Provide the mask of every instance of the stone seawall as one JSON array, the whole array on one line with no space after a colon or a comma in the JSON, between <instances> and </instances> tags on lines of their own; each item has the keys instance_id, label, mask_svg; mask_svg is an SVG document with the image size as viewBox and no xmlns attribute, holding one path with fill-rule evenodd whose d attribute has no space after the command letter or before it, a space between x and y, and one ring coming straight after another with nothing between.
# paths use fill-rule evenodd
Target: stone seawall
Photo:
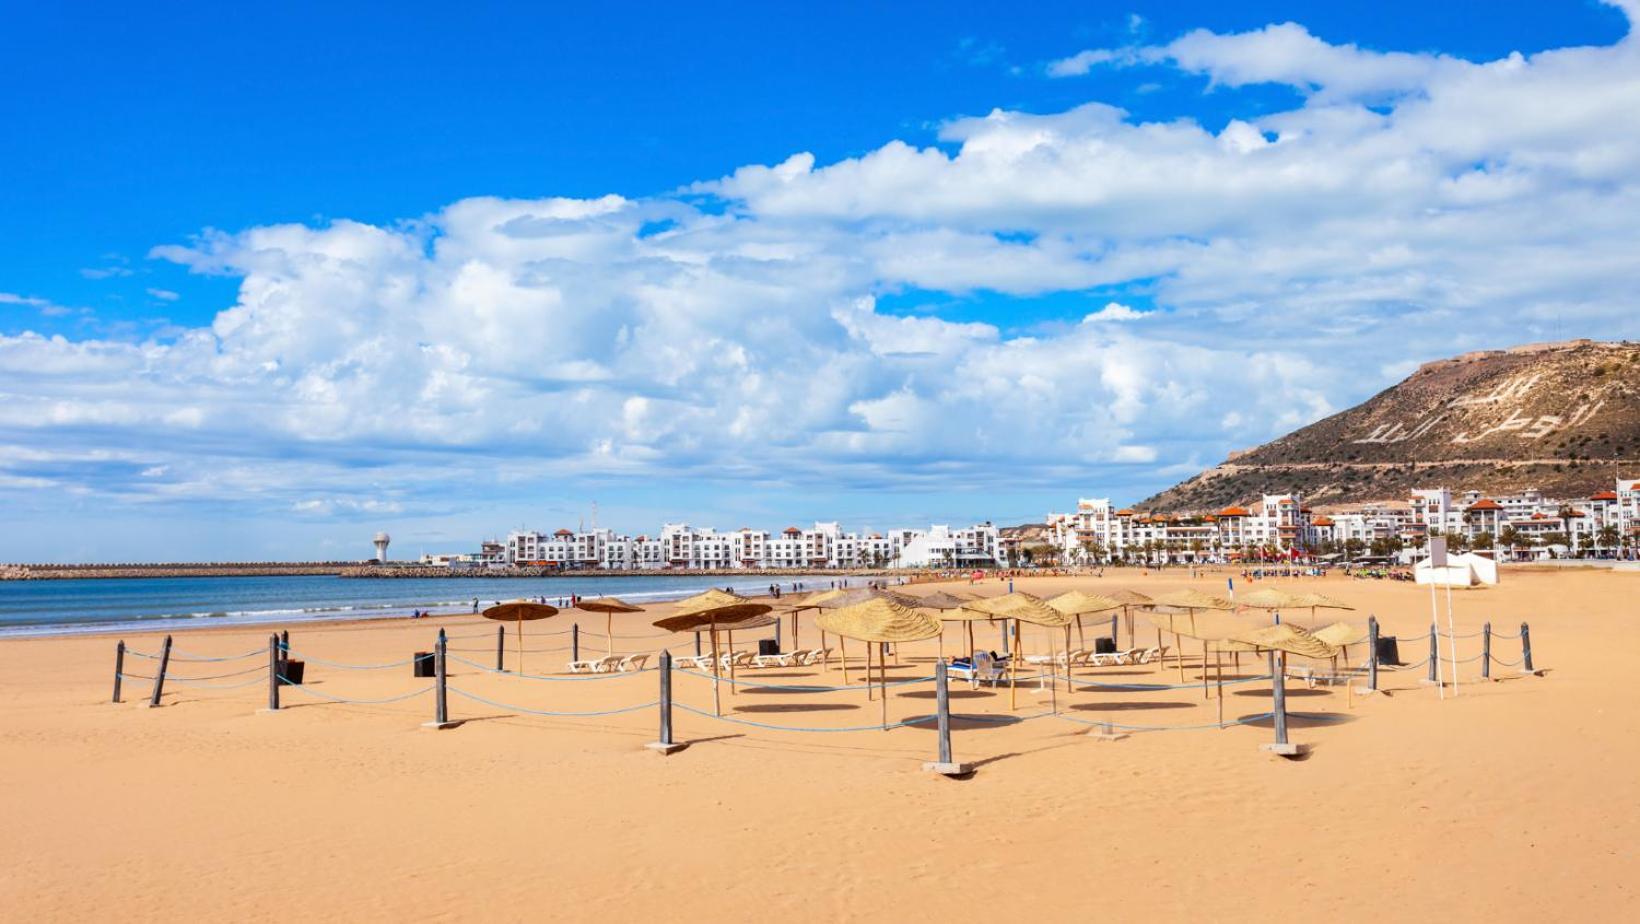
<instances>
[{"instance_id":1,"label":"stone seawall","mask_svg":"<svg viewBox=\"0 0 1640 924\"><path fill-rule=\"evenodd\" d=\"M452 569L440 567L402 566L363 566L349 568L340 573L342 577L366 578L574 578L621 577L706 576L746 577L753 576L788 577L817 575L858 576L909 573L890 569L662 569L607 569L566 570L554 568L532 567L497 569Z\"/></svg>"},{"instance_id":2,"label":"stone seawall","mask_svg":"<svg viewBox=\"0 0 1640 924\"><path fill-rule=\"evenodd\" d=\"M347 570L359 568L358 562L249 562L241 563L86 564L72 565L0 564L0 581L25 581L106 578L156 578L338 575Z\"/></svg>"}]
</instances>

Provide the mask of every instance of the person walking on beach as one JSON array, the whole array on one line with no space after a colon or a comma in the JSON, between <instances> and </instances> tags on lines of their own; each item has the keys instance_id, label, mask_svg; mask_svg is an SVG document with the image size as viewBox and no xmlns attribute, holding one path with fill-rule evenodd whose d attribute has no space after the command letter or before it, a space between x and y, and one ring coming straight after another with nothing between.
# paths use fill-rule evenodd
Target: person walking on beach
<instances>
[{"instance_id":1,"label":"person walking on beach","mask_svg":"<svg viewBox=\"0 0 1640 924\"><path fill-rule=\"evenodd\" d=\"M472 612L476 614L479 610L479 600L475 598L472 604Z\"/></svg>"}]
</instances>

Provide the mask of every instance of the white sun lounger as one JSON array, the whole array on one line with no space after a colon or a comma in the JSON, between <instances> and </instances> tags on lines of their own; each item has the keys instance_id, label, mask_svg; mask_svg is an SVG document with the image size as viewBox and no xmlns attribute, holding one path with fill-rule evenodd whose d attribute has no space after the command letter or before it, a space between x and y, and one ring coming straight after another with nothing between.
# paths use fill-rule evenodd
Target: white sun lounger
<instances>
[{"instance_id":1,"label":"white sun lounger","mask_svg":"<svg viewBox=\"0 0 1640 924\"><path fill-rule=\"evenodd\" d=\"M570 673L602 673L614 670L623 657L616 655L609 655L601 658L568 662L568 668Z\"/></svg>"}]
</instances>

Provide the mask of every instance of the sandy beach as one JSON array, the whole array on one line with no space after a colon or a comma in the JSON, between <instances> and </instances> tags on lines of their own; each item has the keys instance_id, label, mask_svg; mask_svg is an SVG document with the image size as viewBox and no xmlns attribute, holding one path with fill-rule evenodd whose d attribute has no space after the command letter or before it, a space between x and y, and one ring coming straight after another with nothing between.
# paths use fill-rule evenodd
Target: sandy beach
<instances>
[{"instance_id":1,"label":"sandy beach","mask_svg":"<svg viewBox=\"0 0 1640 924\"><path fill-rule=\"evenodd\" d=\"M1203 696L1190 646L1182 689L1175 664L1081 669L1075 679L1111 685L1052 693L1024 683L1011 710L1008 691L953 683L956 758L978 766L973 778L953 781L921 770L936 746L931 725L837 732L879 721L864 689L812 692L744 686L723 696L728 723L680 707L711 712L710 681L675 673L677 735L689 748L666 758L642 747L656 737L656 708L586 718L529 715L481 701L563 712L598 712L654 702L658 672L576 682L534 681L478 669L495 665L495 624L471 617L290 626L292 651L307 662L304 690L286 689L279 714L257 714L268 693L251 670L266 660L172 662L172 677L218 678L169 686L162 709L147 709L148 682L128 679L122 704L110 704L114 636L0 641L0 819L0 898L10 920L123 919L469 919L898 920L912 914L1251 920L1291 914L1337 919L1632 919L1637 910L1635 841L1640 840L1640 722L1631 703L1640 573L1506 571L1502 586L1453 594L1458 635L1530 625L1538 677L1494 664L1495 683L1479 681L1479 638L1459 639L1461 694L1442 700L1417 669L1382 674L1383 697L1290 681L1293 739L1312 749L1302 762L1264 755L1268 721L1215 730L1220 701ZM1333 578L1245 583L1329 594L1358 609L1316 618L1361 623L1374 613L1410 662L1425 657L1430 595L1413 584ZM352 671L333 666L395 663L429 647L439 626L452 634L451 706L460 727L431 732L432 696L364 706L321 698L384 700L427 688L406 666ZM1220 594L1227 573L1111 571L1105 577L1023 578L1015 587L1038 595L1126 587L1152 595L1186 586ZM570 623L583 626L583 655L603 653L603 616L571 612L526 626L527 672L564 671ZM267 627L177 633L176 650L191 657L230 657L266 646ZM693 651L692 636L654 637L663 604L614 620L615 649ZM743 682L841 686L835 669L771 668L740 673ZM1227 720L1269 711L1269 682L1226 686L1222 707ZM890 687L891 722L932 712L931 685ZM937 650L933 641L904 645L889 681L927 676ZM1085 736L1092 720L1141 727L1113 743ZM1000 594L1004 583L911 587ZM133 651L158 652L159 635L125 635ZM1519 641L1499 637L1493 655L1518 660ZM1244 656L1237 680L1263 672L1262 660ZM810 613L801 618L802 646L818 644ZM850 683L860 684L861 650L850 645ZM980 646L1000 648L995 627L979 625ZM1027 652L1047 649L1046 631L1027 632ZM126 672L149 676L154 662L132 656ZM1088 620L1089 638L1109 620Z\"/></svg>"}]
</instances>

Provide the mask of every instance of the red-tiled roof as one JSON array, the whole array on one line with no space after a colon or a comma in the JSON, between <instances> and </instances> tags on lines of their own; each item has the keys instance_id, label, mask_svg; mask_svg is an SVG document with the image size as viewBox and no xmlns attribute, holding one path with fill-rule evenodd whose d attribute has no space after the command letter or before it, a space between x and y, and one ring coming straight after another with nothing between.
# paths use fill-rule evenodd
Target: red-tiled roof
<instances>
[{"instance_id":1,"label":"red-tiled roof","mask_svg":"<svg viewBox=\"0 0 1640 924\"><path fill-rule=\"evenodd\" d=\"M1313 525L1318 526L1330 526L1334 525L1334 521L1325 515L1314 518Z\"/></svg>"},{"instance_id":2,"label":"red-tiled roof","mask_svg":"<svg viewBox=\"0 0 1640 924\"><path fill-rule=\"evenodd\" d=\"M554 536L572 536L575 534L573 532L567 529L560 529L555 532Z\"/></svg>"},{"instance_id":3,"label":"red-tiled roof","mask_svg":"<svg viewBox=\"0 0 1640 924\"><path fill-rule=\"evenodd\" d=\"M1605 500L1610 501L1614 501L1618 499L1616 493L1612 491L1602 491L1591 496L1590 500L1600 501Z\"/></svg>"},{"instance_id":4,"label":"red-tiled roof","mask_svg":"<svg viewBox=\"0 0 1640 924\"><path fill-rule=\"evenodd\" d=\"M1117 511L1117 516L1133 516L1135 513L1134 509L1124 508Z\"/></svg>"},{"instance_id":5,"label":"red-tiled roof","mask_svg":"<svg viewBox=\"0 0 1640 924\"><path fill-rule=\"evenodd\" d=\"M1231 506L1219 511L1218 515L1222 517L1242 517L1251 516L1251 512L1245 508L1237 506Z\"/></svg>"},{"instance_id":6,"label":"red-tiled roof","mask_svg":"<svg viewBox=\"0 0 1640 924\"><path fill-rule=\"evenodd\" d=\"M1483 498L1466 509L1471 510L1500 510L1503 508L1498 503L1490 499Z\"/></svg>"}]
</instances>

